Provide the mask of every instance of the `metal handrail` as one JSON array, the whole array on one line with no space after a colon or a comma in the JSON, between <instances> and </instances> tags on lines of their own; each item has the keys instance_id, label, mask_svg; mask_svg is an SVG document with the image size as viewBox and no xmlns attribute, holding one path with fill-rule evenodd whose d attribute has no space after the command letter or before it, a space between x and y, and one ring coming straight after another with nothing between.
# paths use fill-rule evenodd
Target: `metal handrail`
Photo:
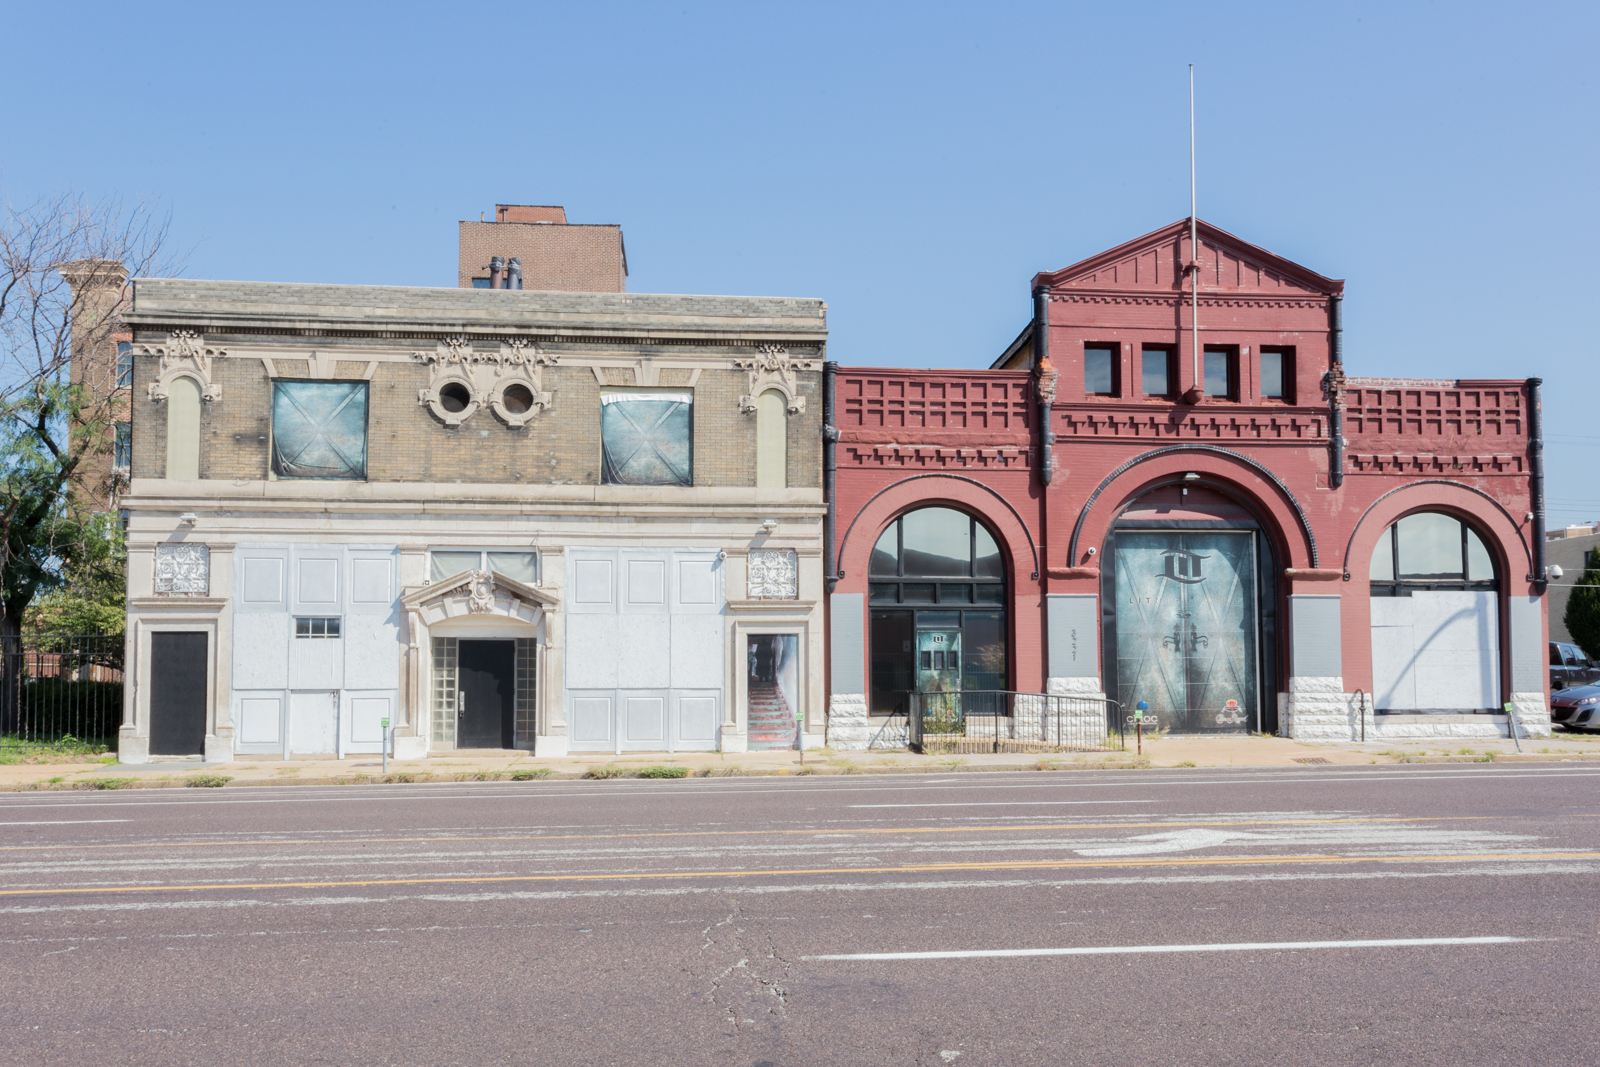
<instances>
[{"instance_id":1,"label":"metal handrail","mask_svg":"<svg viewBox=\"0 0 1600 1067\"><path fill-rule=\"evenodd\" d=\"M1056 749L1071 744L1103 743L1114 733L1120 746L1124 738L1120 714L1121 702L1102 696L1042 693L1005 690L908 691L908 747L921 752L930 724L948 725L948 732L970 739L987 734L995 753L1003 739L1050 744L1052 726ZM1038 716L1041 733L1033 738L1018 735L1019 710L1031 704ZM1078 711L1077 719L1095 721L1094 737L1072 738L1066 734L1069 712ZM1082 715L1084 705L1095 705L1098 714ZM979 732L974 735L974 726L980 726Z\"/></svg>"}]
</instances>

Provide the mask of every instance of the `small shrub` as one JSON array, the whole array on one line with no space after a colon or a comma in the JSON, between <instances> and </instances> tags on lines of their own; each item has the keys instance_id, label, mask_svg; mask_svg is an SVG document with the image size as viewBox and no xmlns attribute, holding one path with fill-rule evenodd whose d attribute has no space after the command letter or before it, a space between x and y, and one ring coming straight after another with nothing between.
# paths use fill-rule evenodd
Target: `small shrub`
<instances>
[{"instance_id":1,"label":"small shrub","mask_svg":"<svg viewBox=\"0 0 1600 1067\"><path fill-rule=\"evenodd\" d=\"M1487 750L1483 755L1476 758L1473 762L1493 762L1496 758L1496 753Z\"/></svg>"},{"instance_id":2,"label":"small shrub","mask_svg":"<svg viewBox=\"0 0 1600 1067\"><path fill-rule=\"evenodd\" d=\"M581 777L585 779L605 780L623 777L628 775L628 769L612 764L587 768Z\"/></svg>"},{"instance_id":3,"label":"small shrub","mask_svg":"<svg viewBox=\"0 0 1600 1067\"><path fill-rule=\"evenodd\" d=\"M1196 763L1192 761L1181 761L1176 766L1181 768L1185 767L1192 768L1196 766Z\"/></svg>"},{"instance_id":4,"label":"small shrub","mask_svg":"<svg viewBox=\"0 0 1600 1067\"><path fill-rule=\"evenodd\" d=\"M398 784L411 783L417 780L417 775L413 773L408 773L400 772L387 775L382 778L383 783L388 784Z\"/></svg>"},{"instance_id":5,"label":"small shrub","mask_svg":"<svg viewBox=\"0 0 1600 1067\"><path fill-rule=\"evenodd\" d=\"M808 767L802 767L794 772L797 775L813 775L817 773L815 768L807 766Z\"/></svg>"},{"instance_id":6,"label":"small shrub","mask_svg":"<svg viewBox=\"0 0 1600 1067\"><path fill-rule=\"evenodd\" d=\"M203 774L190 776L184 779L185 786L203 788L220 788L233 779L229 776L217 774Z\"/></svg>"},{"instance_id":7,"label":"small shrub","mask_svg":"<svg viewBox=\"0 0 1600 1067\"><path fill-rule=\"evenodd\" d=\"M459 782L478 781L498 781L501 773L493 771L476 771L474 772L461 772L454 775L454 780Z\"/></svg>"},{"instance_id":8,"label":"small shrub","mask_svg":"<svg viewBox=\"0 0 1600 1067\"><path fill-rule=\"evenodd\" d=\"M517 782L542 779L549 776L552 772L552 768L544 767L536 768L523 768L512 771L510 775L510 779Z\"/></svg>"},{"instance_id":9,"label":"small shrub","mask_svg":"<svg viewBox=\"0 0 1600 1067\"><path fill-rule=\"evenodd\" d=\"M84 788L99 790L112 790L131 787L137 784L138 779L131 777L123 777L119 778L90 778L79 784Z\"/></svg>"},{"instance_id":10,"label":"small shrub","mask_svg":"<svg viewBox=\"0 0 1600 1067\"><path fill-rule=\"evenodd\" d=\"M689 773L688 768L680 767L652 766L640 769L637 773L637 777L649 779L678 779L687 777Z\"/></svg>"}]
</instances>

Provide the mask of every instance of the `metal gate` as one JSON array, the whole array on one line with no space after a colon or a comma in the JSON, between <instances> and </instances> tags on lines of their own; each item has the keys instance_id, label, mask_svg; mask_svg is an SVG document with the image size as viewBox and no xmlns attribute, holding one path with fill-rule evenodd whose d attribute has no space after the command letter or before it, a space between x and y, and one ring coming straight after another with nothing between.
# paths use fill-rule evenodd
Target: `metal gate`
<instances>
[{"instance_id":1,"label":"metal gate","mask_svg":"<svg viewBox=\"0 0 1600 1067\"><path fill-rule=\"evenodd\" d=\"M0 735L29 743L57 742L69 737L81 741L114 741L123 720L124 639L120 636L94 635L26 635L19 639L6 639L0 649Z\"/></svg>"},{"instance_id":2,"label":"metal gate","mask_svg":"<svg viewBox=\"0 0 1600 1067\"><path fill-rule=\"evenodd\" d=\"M910 748L921 752L1079 751L1113 751L1125 747L1119 702L1099 697L1055 695L998 690L939 691L909 693L908 738Z\"/></svg>"}]
</instances>

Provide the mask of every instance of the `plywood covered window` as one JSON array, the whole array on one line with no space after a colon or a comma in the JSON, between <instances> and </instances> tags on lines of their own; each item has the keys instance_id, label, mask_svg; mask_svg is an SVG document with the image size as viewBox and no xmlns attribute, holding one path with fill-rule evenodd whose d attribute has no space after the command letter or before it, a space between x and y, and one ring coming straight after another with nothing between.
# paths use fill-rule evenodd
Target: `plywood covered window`
<instances>
[{"instance_id":1,"label":"plywood covered window","mask_svg":"<svg viewBox=\"0 0 1600 1067\"><path fill-rule=\"evenodd\" d=\"M766 390L757 400L757 446L756 487L761 488L786 488L787 464L787 400L779 390Z\"/></svg>"},{"instance_id":2,"label":"plywood covered window","mask_svg":"<svg viewBox=\"0 0 1600 1067\"><path fill-rule=\"evenodd\" d=\"M272 410L273 433L272 470L280 478L359 480L366 478L368 386L365 381L282 381L275 381Z\"/></svg>"},{"instance_id":3,"label":"plywood covered window","mask_svg":"<svg viewBox=\"0 0 1600 1067\"><path fill-rule=\"evenodd\" d=\"M692 486L692 393L682 389L608 389L601 393L602 484L680 486Z\"/></svg>"}]
</instances>

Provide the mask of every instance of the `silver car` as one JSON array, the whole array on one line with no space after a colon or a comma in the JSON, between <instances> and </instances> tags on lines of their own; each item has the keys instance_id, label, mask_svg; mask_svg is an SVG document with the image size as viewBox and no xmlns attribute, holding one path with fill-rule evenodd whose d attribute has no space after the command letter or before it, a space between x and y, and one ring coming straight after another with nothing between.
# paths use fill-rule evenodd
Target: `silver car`
<instances>
[{"instance_id":1,"label":"silver car","mask_svg":"<svg viewBox=\"0 0 1600 1067\"><path fill-rule=\"evenodd\" d=\"M1573 729L1600 729L1600 722L1597 718L1597 713L1600 709L1600 685L1579 685L1560 690L1551 695L1551 719L1553 724Z\"/></svg>"}]
</instances>

